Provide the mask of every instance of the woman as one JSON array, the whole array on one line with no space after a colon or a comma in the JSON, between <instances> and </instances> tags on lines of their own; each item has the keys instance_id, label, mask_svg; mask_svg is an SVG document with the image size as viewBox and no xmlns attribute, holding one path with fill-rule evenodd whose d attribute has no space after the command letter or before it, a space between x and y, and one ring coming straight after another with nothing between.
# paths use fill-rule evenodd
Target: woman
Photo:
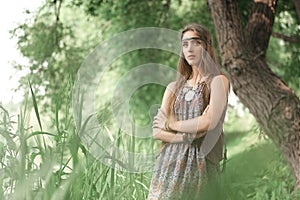
<instances>
[{"instance_id":1,"label":"woman","mask_svg":"<svg viewBox=\"0 0 300 200\"><path fill-rule=\"evenodd\" d=\"M182 30L180 38L182 46L181 50L181 54L178 65L178 74L175 82L169 84L164 94L161 107L154 118L153 125L153 135L155 139L162 141L161 150L157 158L156 165L153 174L148 197L149 200L156 199L184 199L199 198L203 199L205 195L217 194L220 169L219 168L219 163L222 159L223 141L223 134L222 127L226 111L229 87L229 82L227 78L221 74L218 66L210 32L205 28L197 24L189 24ZM218 199L220 198L209 196L208 199Z\"/></svg>"}]
</instances>

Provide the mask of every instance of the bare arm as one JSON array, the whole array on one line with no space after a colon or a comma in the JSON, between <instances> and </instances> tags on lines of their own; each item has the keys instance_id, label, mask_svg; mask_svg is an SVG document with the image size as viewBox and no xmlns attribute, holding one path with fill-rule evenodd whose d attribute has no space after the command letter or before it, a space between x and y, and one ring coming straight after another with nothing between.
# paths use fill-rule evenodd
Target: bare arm
<instances>
[{"instance_id":1,"label":"bare arm","mask_svg":"<svg viewBox=\"0 0 300 200\"><path fill-rule=\"evenodd\" d=\"M167 114L170 113L170 106L172 94L174 93L175 83L173 82L167 86L163 96L161 108L158 110L158 114L154 117L153 132L153 137L154 139L169 143L177 143L184 142L184 138L182 134L177 134L173 131L170 131L164 130L165 126L165 122L171 117Z\"/></svg>"},{"instance_id":2,"label":"bare arm","mask_svg":"<svg viewBox=\"0 0 300 200\"><path fill-rule=\"evenodd\" d=\"M162 142L173 143L181 143L185 141L183 134L175 134L174 132L166 131L161 129L160 131L155 134L153 134L154 139L164 141Z\"/></svg>"},{"instance_id":3,"label":"bare arm","mask_svg":"<svg viewBox=\"0 0 300 200\"><path fill-rule=\"evenodd\" d=\"M171 130L181 132L185 132L189 133L196 134L200 132L204 132L215 128L219 122L223 114L226 109L228 99L229 87L229 82L227 78L223 75L219 75L214 77L211 84L211 95L209 105L209 109L202 115L188 120L178 121L170 121L168 128Z\"/></svg>"}]
</instances>

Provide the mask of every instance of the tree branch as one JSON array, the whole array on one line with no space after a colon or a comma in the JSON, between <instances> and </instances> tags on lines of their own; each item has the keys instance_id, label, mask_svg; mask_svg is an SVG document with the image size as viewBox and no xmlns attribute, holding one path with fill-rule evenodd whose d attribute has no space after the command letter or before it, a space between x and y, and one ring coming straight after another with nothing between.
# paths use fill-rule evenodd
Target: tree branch
<instances>
[{"instance_id":1,"label":"tree branch","mask_svg":"<svg viewBox=\"0 0 300 200\"><path fill-rule=\"evenodd\" d=\"M54 5L56 19L57 23L59 20L61 7L63 0L55 0L53 1ZM57 6L57 1L59 1L58 4Z\"/></svg>"},{"instance_id":2,"label":"tree branch","mask_svg":"<svg viewBox=\"0 0 300 200\"><path fill-rule=\"evenodd\" d=\"M288 36L280 33L272 32L272 35L273 37L281 39L287 42L295 43L299 42L299 37L295 36Z\"/></svg>"},{"instance_id":3,"label":"tree branch","mask_svg":"<svg viewBox=\"0 0 300 200\"><path fill-rule=\"evenodd\" d=\"M247 40L247 45L255 55L256 54L263 52L262 57L264 58L266 54L266 49L267 51L269 41L272 31L272 29L274 22L276 10L277 0L254 0L251 13L245 31L246 36Z\"/></svg>"},{"instance_id":4,"label":"tree branch","mask_svg":"<svg viewBox=\"0 0 300 200\"><path fill-rule=\"evenodd\" d=\"M214 23L217 39L219 46L219 50L222 57L223 67L227 62L231 62L233 57L235 58L240 56L242 53L238 50L240 50L239 45L240 47L243 43L244 38L242 25L241 21L241 17L238 11L238 5L236 0L207 0L208 5L210 9L211 15ZM225 53L225 51L229 52L231 53Z\"/></svg>"},{"instance_id":5,"label":"tree branch","mask_svg":"<svg viewBox=\"0 0 300 200\"><path fill-rule=\"evenodd\" d=\"M298 18L298 24L300 24L300 0L293 0L296 10L296 11Z\"/></svg>"}]
</instances>

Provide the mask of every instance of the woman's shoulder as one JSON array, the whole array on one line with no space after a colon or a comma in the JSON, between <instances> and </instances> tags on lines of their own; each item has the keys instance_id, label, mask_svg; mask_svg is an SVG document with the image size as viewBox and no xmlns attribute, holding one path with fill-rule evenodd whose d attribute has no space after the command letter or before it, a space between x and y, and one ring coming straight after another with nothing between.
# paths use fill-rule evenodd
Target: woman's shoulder
<instances>
[{"instance_id":1,"label":"woman's shoulder","mask_svg":"<svg viewBox=\"0 0 300 200\"><path fill-rule=\"evenodd\" d=\"M175 89L176 81L172 81L174 82L170 82L167 86L168 89L173 90Z\"/></svg>"},{"instance_id":2,"label":"woman's shoulder","mask_svg":"<svg viewBox=\"0 0 300 200\"><path fill-rule=\"evenodd\" d=\"M228 78L225 75L221 74L219 75L217 75L212 78L211 84L211 88L219 88L221 84L222 85L223 85L225 90L228 91L229 91L230 87L230 83Z\"/></svg>"},{"instance_id":3,"label":"woman's shoulder","mask_svg":"<svg viewBox=\"0 0 300 200\"><path fill-rule=\"evenodd\" d=\"M223 83L224 84L229 85L230 84L229 80L225 75L221 74L219 75L217 75L213 77L211 83L212 81L212 85L215 81L216 82L222 81Z\"/></svg>"},{"instance_id":4,"label":"woman's shoulder","mask_svg":"<svg viewBox=\"0 0 300 200\"><path fill-rule=\"evenodd\" d=\"M165 93L166 94L169 96L169 95L174 94L175 94L176 82L174 81L170 83L169 83L166 88Z\"/></svg>"},{"instance_id":5,"label":"woman's shoulder","mask_svg":"<svg viewBox=\"0 0 300 200\"><path fill-rule=\"evenodd\" d=\"M162 98L166 99L170 99L175 92L175 83L177 82L172 82L168 84L166 88L164 93L164 97Z\"/></svg>"},{"instance_id":6,"label":"woman's shoulder","mask_svg":"<svg viewBox=\"0 0 300 200\"><path fill-rule=\"evenodd\" d=\"M216 75L213 77L213 81L215 79L219 79L220 81L220 79L224 81L229 81L227 77L223 74L218 74L220 75Z\"/></svg>"}]
</instances>

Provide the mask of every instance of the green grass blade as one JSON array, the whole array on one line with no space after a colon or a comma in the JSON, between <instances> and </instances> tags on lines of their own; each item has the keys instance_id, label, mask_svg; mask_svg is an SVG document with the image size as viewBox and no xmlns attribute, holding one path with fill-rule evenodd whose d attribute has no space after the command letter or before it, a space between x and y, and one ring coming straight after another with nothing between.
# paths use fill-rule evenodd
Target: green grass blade
<instances>
[{"instance_id":1,"label":"green grass blade","mask_svg":"<svg viewBox=\"0 0 300 200\"><path fill-rule=\"evenodd\" d=\"M61 92L59 92L59 95L58 93L56 101L55 116L55 122L57 131L60 135L61 132L59 126L59 111L61 104Z\"/></svg>"},{"instance_id":2,"label":"green grass blade","mask_svg":"<svg viewBox=\"0 0 300 200\"><path fill-rule=\"evenodd\" d=\"M57 135L47 132L41 131L37 131L33 132L26 137L26 140L34 136L39 135L47 135L51 136L56 137Z\"/></svg>"},{"instance_id":3,"label":"green grass blade","mask_svg":"<svg viewBox=\"0 0 300 200\"><path fill-rule=\"evenodd\" d=\"M17 145L16 144L13 140L14 136L14 134L1 128L0 129L0 134L2 137L6 139L7 144L10 150L11 149L16 149Z\"/></svg>"},{"instance_id":4,"label":"green grass blade","mask_svg":"<svg viewBox=\"0 0 300 200\"><path fill-rule=\"evenodd\" d=\"M32 86L30 82L31 81L28 81L29 83L31 93L33 101L33 104L35 112L38 122L41 132L42 130L42 126L41 122L38 108L36 98L32 88Z\"/></svg>"}]
</instances>

